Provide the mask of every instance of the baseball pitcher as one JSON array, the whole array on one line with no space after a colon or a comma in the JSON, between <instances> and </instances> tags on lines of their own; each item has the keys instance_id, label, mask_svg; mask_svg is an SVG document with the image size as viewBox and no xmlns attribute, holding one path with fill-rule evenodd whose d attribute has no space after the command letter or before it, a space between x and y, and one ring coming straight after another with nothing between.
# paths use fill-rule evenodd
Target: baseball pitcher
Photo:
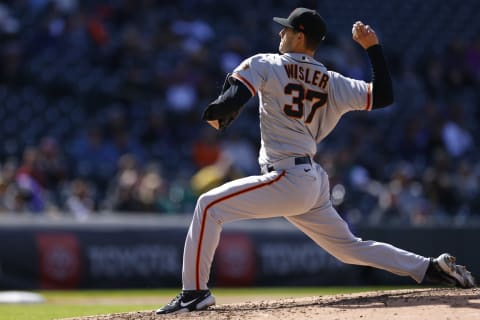
<instances>
[{"instance_id":1,"label":"baseball pitcher","mask_svg":"<svg viewBox=\"0 0 480 320\"><path fill-rule=\"evenodd\" d=\"M259 153L260 175L247 177L232 181L209 191L199 197L185 243L182 274L183 290L167 305L157 310L158 314L202 310L214 304L215 300L207 286L212 262L220 237L223 224L244 219L265 218L283 216L325 250L345 263L375 267L403 276L409 276L419 283L426 281L464 288L475 287L474 279L465 267L456 265L454 256L445 253L436 258L427 258L382 242L366 241L354 236L331 204L328 175L320 165L312 160L317 150L317 146L333 129L344 113L355 110L369 111L390 105L393 101L392 85L388 69L375 30L359 21L353 23L352 32L353 40L366 50L372 66L372 81L368 83L346 77L336 72L327 70L323 64L314 59L314 53L326 35L326 25L323 19L316 11L304 8L297 8L286 18L272 18L283 27L280 32L279 54L258 54L244 60L226 79L221 94L204 110L203 119L216 129L223 130L235 119L246 102L253 96L258 95L261 136L261 147Z\"/></svg>"}]
</instances>

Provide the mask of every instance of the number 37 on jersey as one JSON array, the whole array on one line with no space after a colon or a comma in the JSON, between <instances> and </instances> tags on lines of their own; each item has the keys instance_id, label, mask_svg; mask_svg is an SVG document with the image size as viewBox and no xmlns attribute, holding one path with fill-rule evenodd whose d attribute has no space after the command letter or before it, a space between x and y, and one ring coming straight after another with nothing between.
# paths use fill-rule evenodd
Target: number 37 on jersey
<instances>
[{"instance_id":1,"label":"number 37 on jersey","mask_svg":"<svg viewBox=\"0 0 480 320\"><path fill-rule=\"evenodd\" d=\"M291 97L291 103L286 103L283 108L284 113L289 116L298 119L304 119L305 124L309 124L313 119L317 110L325 105L327 101L327 94L317 91L306 88L300 84L291 82L287 84L284 88L284 94Z\"/></svg>"}]
</instances>

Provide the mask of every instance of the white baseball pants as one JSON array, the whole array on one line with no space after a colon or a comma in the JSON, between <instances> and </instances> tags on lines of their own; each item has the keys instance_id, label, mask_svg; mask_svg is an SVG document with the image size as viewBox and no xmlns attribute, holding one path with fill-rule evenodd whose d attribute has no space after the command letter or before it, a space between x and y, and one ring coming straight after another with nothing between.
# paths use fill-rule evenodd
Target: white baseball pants
<instances>
[{"instance_id":1,"label":"white baseball pants","mask_svg":"<svg viewBox=\"0 0 480 320\"><path fill-rule=\"evenodd\" d=\"M264 218L283 216L307 235L321 247L344 263L375 267L403 276L409 276L418 282L422 282L429 263L428 258L397 248L389 244L372 241L365 241L353 235L346 224L333 207L331 203L328 176L319 164L308 164L294 165L292 161L283 161L282 168L275 167L275 171L258 176L251 176L232 181L213 189L199 197L185 242L183 261L182 281L184 290L206 290L212 262L219 241L223 223L231 222L245 219Z\"/></svg>"}]
</instances>

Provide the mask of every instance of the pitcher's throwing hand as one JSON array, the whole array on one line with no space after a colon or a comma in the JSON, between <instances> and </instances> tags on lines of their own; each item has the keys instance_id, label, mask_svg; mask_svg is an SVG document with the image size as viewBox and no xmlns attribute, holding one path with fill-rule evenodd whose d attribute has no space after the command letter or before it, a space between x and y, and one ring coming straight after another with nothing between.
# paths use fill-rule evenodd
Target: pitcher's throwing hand
<instances>
[{"instance_id":1,"label":"pitcher's throwing hand","mask_svg":"<svg viewBox=\"0 0 480 320\"><path fill-rule=\"evenodd\" d=\"M358 21L353 24L352 29L352 38L358 43L365 49L369 49L368 48L378 44L380 42L379 41L375 32L369 25L364 25L362 21Z\"/></svg>"}]
</instances>

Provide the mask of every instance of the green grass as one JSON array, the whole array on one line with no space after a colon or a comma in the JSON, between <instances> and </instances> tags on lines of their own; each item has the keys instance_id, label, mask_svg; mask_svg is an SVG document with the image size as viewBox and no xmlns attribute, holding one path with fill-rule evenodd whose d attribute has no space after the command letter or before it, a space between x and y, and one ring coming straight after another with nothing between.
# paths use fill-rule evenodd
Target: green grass
<instances>
[{"instance_id":1,"label":"green grass","mask_svg":"<svg viewBox=\"0 0 480 320\"><path fill-rule=\"evenodd\" d=\"M0 304L0 320L45 320L113 313L148 310L154 310L166 303L178 293L178 289L163 289L161 290L95 290L73 291L38 291L47 300L41 304ZM382 290L400 289L398 287L287 287L273 288L216 288L211 291L217 298L217 302L221 304L223 299L237 297L244 300L250 297L269 299L278 298L303 297L317 295L327 295Z\"/></svg>"},{"instance_id":2,"label":"green grass","mask_svg":"<svg viewBox=\"0 0 480 320\"><path fill-rule=\"evenodd\" d=\"M0 306L0 319L11 320L19 320L34 319L38 320L49 319L58 319L70 317L84 316L102 314L114 313L132 311L138 311L143 310L152 309L156 306L150 305L103 305L99 306L85 305L75 305L67 304L60 306L54 306L46 304L41 305L22 305L21 307L10 305Z\"/></svg>"}]
</instances>

